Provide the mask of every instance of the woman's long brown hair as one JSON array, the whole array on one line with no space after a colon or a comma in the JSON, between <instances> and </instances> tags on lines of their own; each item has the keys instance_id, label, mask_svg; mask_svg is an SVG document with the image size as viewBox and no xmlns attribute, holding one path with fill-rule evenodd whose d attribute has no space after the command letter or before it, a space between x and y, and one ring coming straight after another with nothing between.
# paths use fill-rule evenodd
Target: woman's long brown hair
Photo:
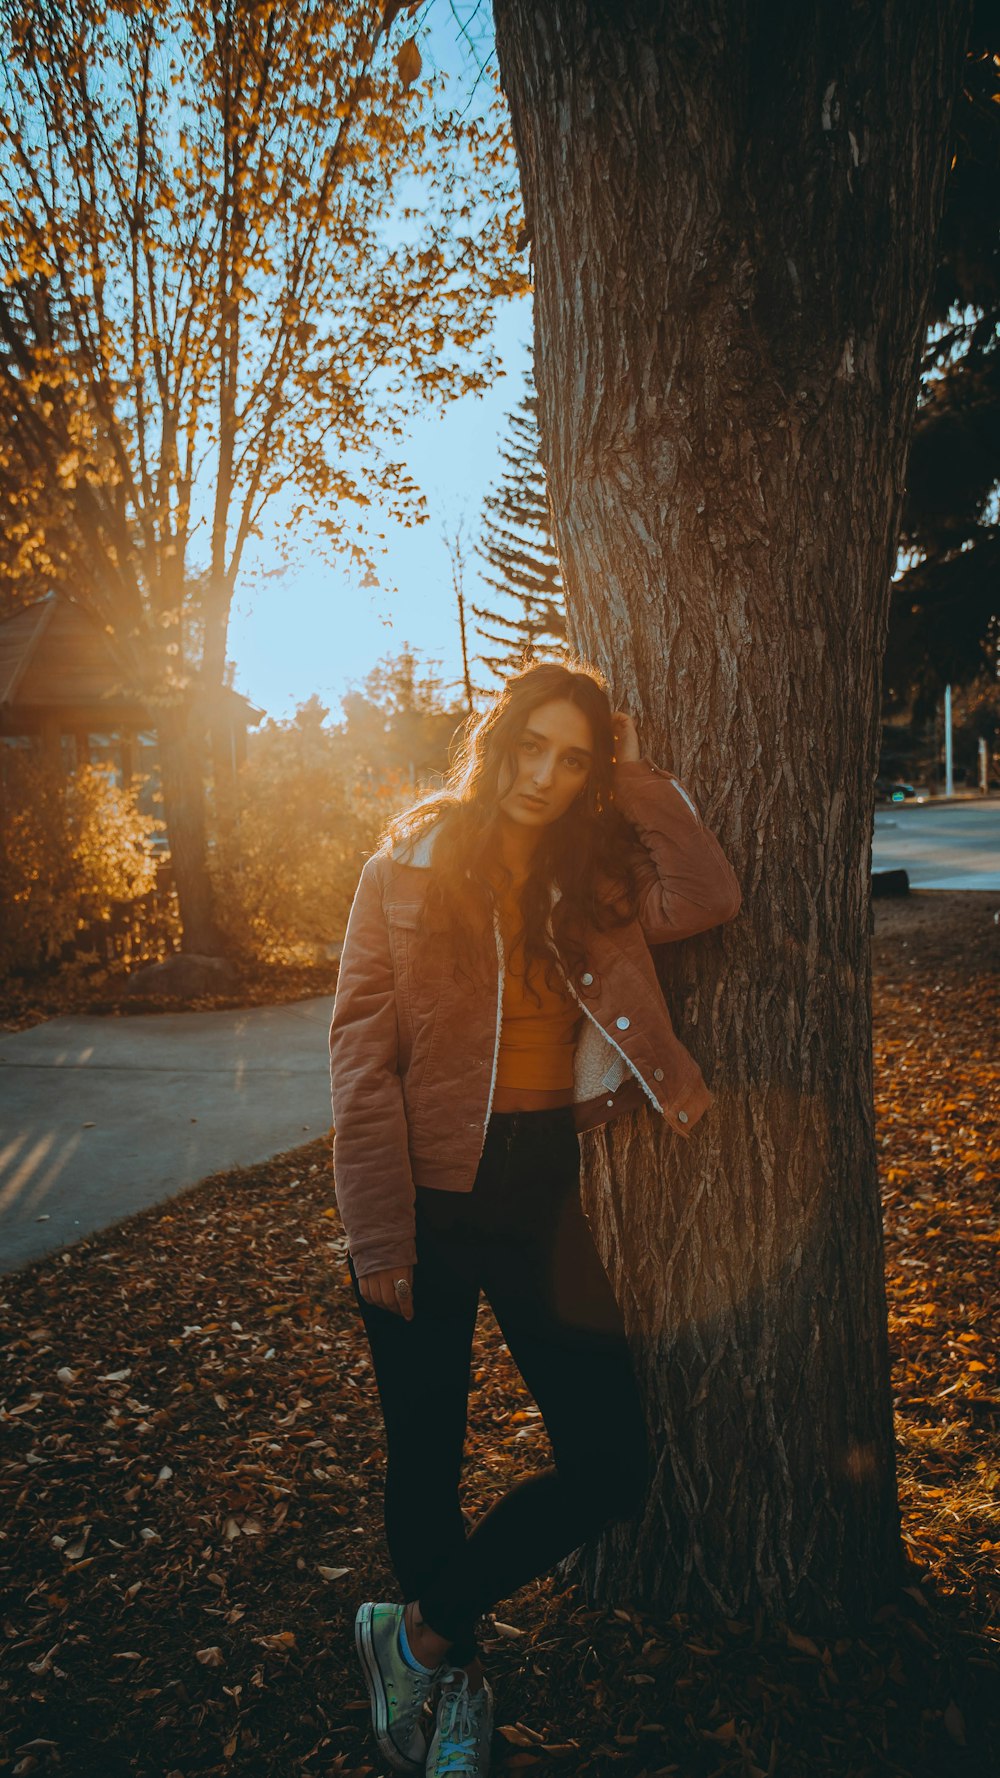
<instances>
[{"instance_id":1,"label":"woman's long brown hair","mask_svg":"<svg viewBox=\"0 0 1000 1778\"><path fill-rule=\"evenodd\" d=\"M487 955L492 952L493 879L510 886L514 879L501 863L498 839L499 803L518 771L517 743L533 709L554 699L567 699L588 718L593 738L593 757L586 785L567 811L541 831L521 898L525 970L537 959L551 987L557 987L546 932L552 882L562 893L551 915L556 948L572 976L585 962L584 935L589 926L606 930L636 917L637 883L629 857L637 838L613 800L613 712L602 678L583 661L529 665L508 679L484 714L468 720L442 791L431 793L388 822L380 838L380 850L418 838L434 820L441 820L420 921L427 964L436 969L450 956L458 974L481 980L476 961L484 956L484 935L490 933Z\"/></svg>"}]
</instances>

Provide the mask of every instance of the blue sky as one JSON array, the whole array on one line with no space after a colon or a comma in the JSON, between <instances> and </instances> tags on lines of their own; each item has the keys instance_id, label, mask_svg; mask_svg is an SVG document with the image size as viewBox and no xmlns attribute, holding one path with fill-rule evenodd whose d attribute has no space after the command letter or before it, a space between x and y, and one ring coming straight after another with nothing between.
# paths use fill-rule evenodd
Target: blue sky
<instances>
[{"instance_id":1,"label":"blue sky","mask_svg":"<svg viewBox=\"0 0 1000 1778\"><path fill-rule=\"evenodd\" d=\"M316 692L338 717L340 696L381 658L409 643L426 659L439 662L443 677L457 682L461 675L461 652L450 557L443 535L463 523L465 538L465 590L467 602L481 602L487 591L480 578L475 550L484 496L499 474L499 453L508 414L522 399L532 324L530 297L499 304L491 342L504 370L486 393L457 399L443 414L417 410L399 454L427 498L428 522L406 529L375 503L363 514L369 544L385 532L385 553L377 558L378 587L362 586L362 569L329 566L304 551L297 566L278 576L248 575L233 603L229 642L237 689L278 719L292 716L295 706ZM461 73L472 94L477 64L464 52L457 15L470 26L480 62L492 55L490 8L478 0L429 0L421 42L426 65ZM268 570L271 552L266 536L258 551L259 566ZM488 683L486 670L479 667L477 683Z\"/></svg>"},{"instance_id":2,"label":"blue sky","mask_svg":"<svg viewBox=\"0 0 1000 1778\"><path fill-rule=\"evenodd\" d=\"M497 314L493 340L505 370L484 395L470 395L453 402L443 415L416 415L401 454L427 498L428 522L406 529L375 504L365 514L370 537L386 532L386 553L377 561L378 588L362 587L361 569L338 569L314 559L236 595L230 628L230 656L235 664L235 686L277 719L292 715L296 705L316 692L337 717L340 695L382 657L408 642L428 658L440 660L443 677L458 680L461 674L460 640L449 553L442 534L464 521L466 541L465 601L480 603L487 590L480 580L474 551L483 497L500 471L498 452L509 412L523 397L531 323L530 298L505 303ZM486 671L480 667L477 683L487 683Z\"/></svg>"}]
</instances>

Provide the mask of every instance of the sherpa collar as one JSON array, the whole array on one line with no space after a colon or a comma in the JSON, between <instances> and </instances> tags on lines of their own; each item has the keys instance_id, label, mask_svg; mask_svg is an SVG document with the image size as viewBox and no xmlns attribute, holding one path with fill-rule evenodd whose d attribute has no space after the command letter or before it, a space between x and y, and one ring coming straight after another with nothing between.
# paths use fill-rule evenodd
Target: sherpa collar
<instances>
[{"instance_id":1,"label":"sherpa collar","mask_svg":"<svg viewBox=\"0 0 1000 1778\"><path fill-rule=\"evenodd\" d=\"M394 861L411 867L425 869L430 867L434 842L443 825L443 817L433 822L425 832L417 837L398 841L390 848L390 855Z\"/></svg>"}]
</instances>

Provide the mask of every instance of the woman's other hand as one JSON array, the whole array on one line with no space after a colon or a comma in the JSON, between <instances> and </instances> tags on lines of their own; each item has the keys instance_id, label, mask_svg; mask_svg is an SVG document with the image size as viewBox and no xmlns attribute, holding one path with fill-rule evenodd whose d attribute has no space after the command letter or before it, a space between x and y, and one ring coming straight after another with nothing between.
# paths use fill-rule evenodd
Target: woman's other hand
<instances>
[{"instance_id":1,"label":"woman's other hand","mask_svg":"<svg viewBox=\"0 0 1000 1778\"><path fill-rule=\"evenodd\" d=\"M397 1266L369 1274L358 1279L359 1290L368 1303L401 1315L408 1320L412 1320L414 1312L412 1294L413 1266ZM407 1290L397 1292L395 1287L399 1280L405 1280Z\"/></svg>"},{"instance_id":2,"label":"woman's other hand","mask_svg":"<svg viewBox=\"0 0 1000 1778\"><path fill-rule=\"evenodd\" d=\"M613 714L614 732L614 758L618 764L638 761L642 756L636 727L630 715L623 710L615 710Z\"/></svg>"}]
</instances>

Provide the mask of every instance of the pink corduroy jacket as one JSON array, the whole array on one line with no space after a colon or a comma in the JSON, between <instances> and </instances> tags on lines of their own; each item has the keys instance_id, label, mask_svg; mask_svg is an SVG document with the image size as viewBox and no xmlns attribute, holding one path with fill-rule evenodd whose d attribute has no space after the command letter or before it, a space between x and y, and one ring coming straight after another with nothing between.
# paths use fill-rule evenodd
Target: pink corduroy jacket
<instances>
[{"instance_id":1,"label":"pink corduroy jacket","mask_svg":"<svg viewBox=\"0 0 1000 1778\"><path fill-rule=\"evenodd\" d=\"M345 934L329 1039L336 1199L358 1276L416 1262L414 1185L470 1192L485 1143L497 1070L505 964L499 921L494 916L495 982L487 993L445 974L431 985L419 985L410 963L438 822L415 840L373 855L363 867ZM741 889L721 847L676 776L644 758L615 767L614 800L635 831L640 903L637 918L607 933L594 929L586 946L586 967L565 983L585 1014L574 1057L574 1115L578 1131L606 1123L646 1102L685 1138L714 1099L696 1062L675 1034L648 946L681 940L734 918L741 905Z\"/></svg>"}]
</instances>

